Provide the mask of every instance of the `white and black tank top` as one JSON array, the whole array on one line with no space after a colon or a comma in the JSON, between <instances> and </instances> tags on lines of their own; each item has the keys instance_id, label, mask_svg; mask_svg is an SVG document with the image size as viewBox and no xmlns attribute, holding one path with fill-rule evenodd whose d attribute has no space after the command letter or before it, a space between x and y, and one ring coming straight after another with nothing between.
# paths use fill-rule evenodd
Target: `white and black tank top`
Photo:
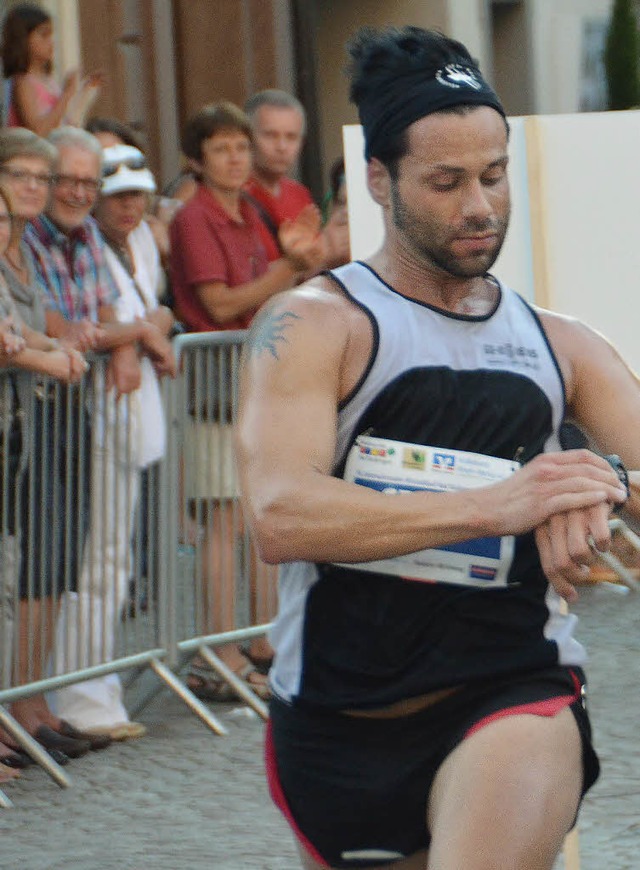
<instances>
[{"instance_id":1,"label":"white and black tank top","mask_svg":"<svg viewBox=\"0 0 640 870\"><path fill-rule=\"evenodd\" d=\"M277 654L271 677L274 692L282 699L296 703L339 709L378 707L441 688L558 664L583 664L585 652L572 636L575 617L561 613L560 601L542 573L533 534L518 536L506 588L485 590L442 583L423 583L343 566L295 562L281 567L279 612L271 635ZM340 408L334 474L342 476L347 453L360 434L528 462L541 452L560 449L559 430L564 414L564 387L560 369L536 313L520 296L500 284L496 307L485 316L456 315L405 297L388 285L368 266L356 261L329 273L345 294L368 314L375 341L367 367L357 386Z\"/></svg>"}]
</instances>

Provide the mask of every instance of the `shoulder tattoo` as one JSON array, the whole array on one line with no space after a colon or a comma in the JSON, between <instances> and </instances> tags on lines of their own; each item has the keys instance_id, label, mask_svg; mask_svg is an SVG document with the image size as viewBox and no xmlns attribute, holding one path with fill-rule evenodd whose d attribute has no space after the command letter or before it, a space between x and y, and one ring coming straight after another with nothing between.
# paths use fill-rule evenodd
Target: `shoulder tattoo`
<instances>
[{"instance_id":1,"label":"shoulder tattoo","mask_svg":"<svg viewBox=\"0 0 640 870\"><path fill-rule=\"evenodd\" d=\"M252 324L247 340L247 347L251 355L259 356L266 352L270 353L275 359L279 360L278 349L278 344L287 341L286 331L293 325L294 321L302 319L300 316L289 310L267 309Z\"/></svg>"}]
</instances>

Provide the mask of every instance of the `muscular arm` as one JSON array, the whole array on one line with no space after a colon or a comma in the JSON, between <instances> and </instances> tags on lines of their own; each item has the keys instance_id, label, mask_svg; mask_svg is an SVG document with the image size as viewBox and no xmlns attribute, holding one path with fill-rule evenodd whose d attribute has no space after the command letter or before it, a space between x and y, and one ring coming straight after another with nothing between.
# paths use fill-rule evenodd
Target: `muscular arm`
<instances>
[{"instance_id":1,"label":"muscular arm","mask_svg":"<svg viewBox=\"0 0 640 870\"><path fill-rule=\"evenodd\" d=\"M610 343L598 333L578 321L546 312L541 314L543 324L563 369L567 391L567 412L591 438L598 449L605 454L617 453L631 472L632 492L624 509L640 521L640 388L640 381Z\"/></svg>"},{"instance_id":2,"label":"muscular arm","mask_svg":"<svg viewBox=\"0 0 640 870\"><path fill-rule=\"evenodd\" d=\"M640 383L613 347L602 336L575 320L546 312L540 312L543 325L559 360L566 384L568 413L591 438L601 453L619 453L630 472L631 495L623 510L640 520L640 440L638 436L640 421ZM577 598L575 587L597 558L591 547L592 540L600 551L608 549L610 542L608 523L611 505L604 504L587 510L576 510L552 516L536 530L536 538L545 574L558 592L570 602Z\"/></svg>"},{"instance_id":3,"label":"muscular arm","mask_svg":"<svg viewBox=\"0 0 640 870\"><path fill-rule=\"evenodd\" d=\"M244 503L262 558L272 563L301 559L315 561L363 561L382 558L485 535L518 533L533 528L553 512L615 498L614 477L603 461L583 450L537 459L503 483L472 492L444 494L416 493L393 497L331 477L339 402L356 382L366 363L362 337L364 315L341 297L322 290L319 286L307 285L282 295L267 306L251 329L243 365L237 447Z\"/></svg>"}]
</instances>

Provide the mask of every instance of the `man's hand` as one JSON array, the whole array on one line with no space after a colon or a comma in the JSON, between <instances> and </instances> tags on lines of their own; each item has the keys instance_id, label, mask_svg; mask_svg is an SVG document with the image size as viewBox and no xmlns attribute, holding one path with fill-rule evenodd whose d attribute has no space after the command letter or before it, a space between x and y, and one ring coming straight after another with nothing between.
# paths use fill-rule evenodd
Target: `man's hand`
<instances>
[{"instance_id":1,"label":"man's hand","mask_svg":"<svg viewBox=\"0 0 640 870\"><path fill-rule=\"evenodd\" d=\"M611 506L622 503L626 500L627 494L608 462L589 450L572 450L559 453L540 454L505 481L490 488L502 501L496 508L499 519L497 534L520 534L537 528L555 515L592 508L603 508L608 512ZM572 547L578 552L582 552L577 543L577 530L572 523L571 530ZM604 542L601 526L596 523L594 527L596 541Z\"/></svg>"},{"instance_id":2,"label":"man's hand","mask_svg":"<svg viewBox=\"0 0 640 870\"><path fill-rule=\"evenodd\" d=\"M284 257L288 260L296 270L301 272L316 271L321 268L325 251L321 231L321 214L315 205L306 205L293 221L284 221L280 226L278 236Z\"/></svg>"},{"instance_id":3,"label":"man's hand","mask_svg":"<svg viewBox=\"0 0 640 870\"><path fill-rule=\"evenodd\" d=\"M576 510L552 516L535 530L535 536L543 570L549 581L559 595L569 602L577 600L578 594L574 586L589 573L589 566L597 562L597 552L605 552L609 549L611 537L608 522L611 512L610 504L602 504L588 509Z\"/></svg>"},{"instance_id":4,"label":"man's hand","mask_svg":"<svg viewBox=\"0 0 640 870\"><path fill-rule=\"evenodd\" d=\"M131 343L114 349L111 354L107 370L106 379L107 390L115 386L116 392L116 398L132 392L140 387L141 381L141 370L136 349Z\"/></svg>"}]
</instances>

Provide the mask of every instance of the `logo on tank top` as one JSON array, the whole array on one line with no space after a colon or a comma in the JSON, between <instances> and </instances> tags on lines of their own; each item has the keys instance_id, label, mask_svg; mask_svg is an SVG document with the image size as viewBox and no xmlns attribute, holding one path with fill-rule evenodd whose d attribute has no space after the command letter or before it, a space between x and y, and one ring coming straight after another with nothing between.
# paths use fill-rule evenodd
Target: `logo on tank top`
<instances>
[{"instance_id":1,"label":"logo on tank top","mask_svg":"<svg viewBox=\"0 0 640 870\"><path fill-rule=\"evenodd\" d=\"M423 470L426 466L426 453L425 451L415 447L406 447L403 449L402 462L403 467Z\"/></svg>"},{"instance_id":2,"label":"logo on tank top","mask_svg":"<svg viewBox=\"0 0 640 870\"><path fill-rule=\"evenodd\" d=\"M502 368L506 365L510 365L514 367L538 370L540 367L538 351L534 348L530 348L514 345L509 342L502 344L493 344L487 343L482 347L489 366L498 366Z\"/></svg>"},{"instance_id":3,"label":"logo on tank top","mask_svg":"<svg viewBox=\"0 0 640 870\"><path fill-rule=\"evenodd\" d=\"M434 452L432 462L432 466L433 470L448 472L453 472L455 469L455 456L451 454L438 452Z\"/></svg>"},{"instance_id":4,"label":"logo on tank top","mask_svg":"<svg viewBox=\"0 0 640 870\"><path fill-rule=\"evenodd\" d=\"M382 458L389 457L393 457L395 454L395 449L392 447L388 448L382 447L375 447L364 445L359 445L359 452L364 455Z\"/></svg>"}]
</instances>

